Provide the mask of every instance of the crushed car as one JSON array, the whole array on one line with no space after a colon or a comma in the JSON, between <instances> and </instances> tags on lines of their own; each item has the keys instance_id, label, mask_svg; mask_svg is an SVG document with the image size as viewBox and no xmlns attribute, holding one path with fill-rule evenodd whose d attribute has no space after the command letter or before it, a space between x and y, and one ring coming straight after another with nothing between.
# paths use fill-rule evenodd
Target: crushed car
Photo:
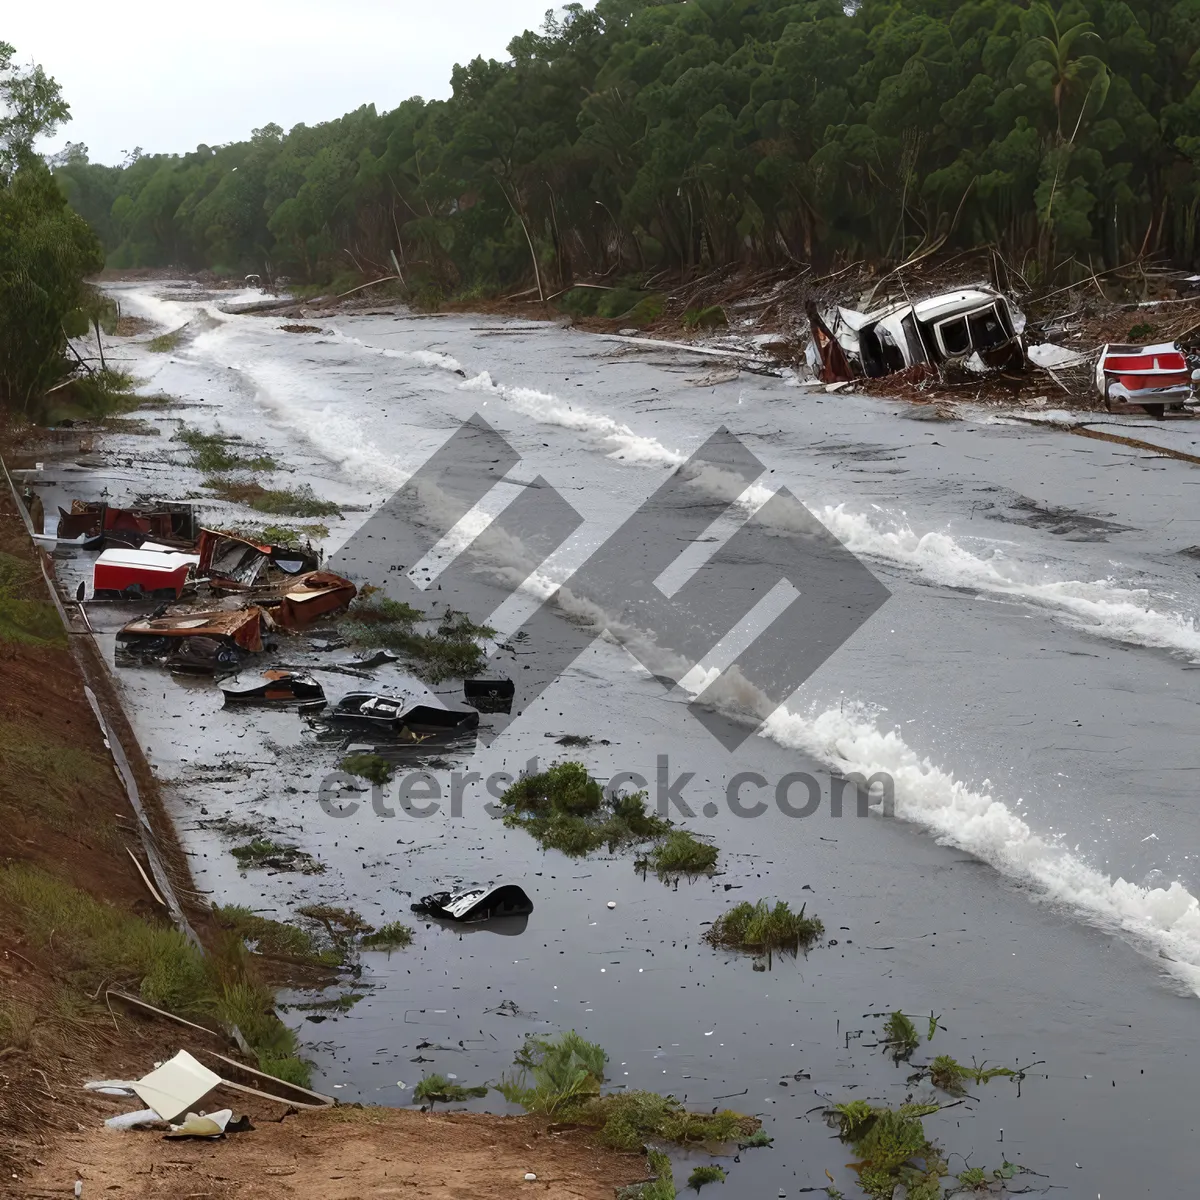
<instances>
[{"instance_id":1,"label":"crushed car","mask_svg":"<svg viewBox=\"0 0 1200 1200\"><path fill-rule=\"evenodd\" d=\"M205 528L200 531L197 549L199 557L198 574L206 578L212 590L234 592L279 583L288 578L314 571L320 566L317 554L309 548L256 543L235 534Z\"/></svg>"},{"instance_id":2,"label":"crushed car","mask_svg":"<svg viewBox=\"0 0 1200 1200\"><path fill-rule=\"evenodd\" d=\"M935 367L957 362L967 370L984 371L1023 367L1026 358L1022 339L1025 316L1006 296L984 284L933 295L917 301L899 300L864 313L838 304L823 312L811 301L808 307L811 336L807 351L808 366L823 383L836 383L859 377L877 378L924 364Z\"/></svg>"},{"instance_id":3,"label":"crushed car","mask_svg":"<svg viewBox=\"0 0 1200 1200\"><path fill-rule=\"evenodd\" d=\"M260 653L264 648L263 634L275 625L265 610L252 606L241 610L191 612L142 618L129 622L116 635L116 660L119 666L153 663L201 671L233 670L237 668L247 654Z\"/></svg>"},{"instance_id":4,"label":"crushed car","mask_svg":"<svg viewBox=\"0 0 1200 1200\"><path fill-rule=\"evenodd\" d=\"M424 704L413 704L407 697L365 692L353 692L342 698L326 715L326 720L336 724L372 729L378 733L409 739L424 739L432 736L457 734L476 729L479 724L479 713L477 709L451 710Z\"/></svg>"},{"instance_id":5,"label":"crushed car","mask_svg":"<svg viewBox=\"0 0 1200 1200\"><path fill-rule=\"evenodd\" d=\"M252 704L282 707L301 702L307 706L323 706L325 695L322 685L310 675L281 669L264 671L261 676L235 676L220 683L225 705Z\"/></svg>"}]
</instances>

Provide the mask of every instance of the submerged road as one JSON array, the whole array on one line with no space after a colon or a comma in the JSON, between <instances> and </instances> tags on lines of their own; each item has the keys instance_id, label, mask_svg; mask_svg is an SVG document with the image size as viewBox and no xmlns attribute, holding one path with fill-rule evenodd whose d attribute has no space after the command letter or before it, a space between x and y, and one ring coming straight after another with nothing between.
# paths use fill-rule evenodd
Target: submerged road
<instances>
[{"instance_id":1,"label":"submerged road","mask_svg":"<svg viewBox=\"0 0 1200 1200\"><path fill-rule=\"evenodd\" d=\"M702 1107L722 1102L763 1115L777 1144L734 1165L740 1196L791 1196L826 1184L825 1167L854 1195L847 1156L812 1109L824 1098L903 1100L907 1074L874 1048L880 1013L941 1014L943 1029L914 1065L940 1052L1014 1066L1039 1061L1020 1088L1002 1079L974 1090L979 1099L927 1122L946 1148L990 1169L1006 1158L1041 1173L1026 1184L1080 1197L1183 1195L1196 1170L1193 1051L1200 975L1200 849L1194 741L1200 692L1200 469L1133 448L1018 424L992 410L965 411L963 421L926 421L911 407L752 375L712 383L710 361L660 348L640 348L549 325L466 317L348 316L314 322L322 332L286 333L275 318L229 315L185 287L120 285L122 308L184 333L171 356L124 348L149 387L189 406L152 415L168 434L178 420L262 443L298 481L349 509L325 543L330 554L468 418L480 414L521 457L512 479L546 478L584 520L539 570L543 582L560 583L720 426L729 429L767 468L741 512L710 530L714 550L775 489L785 486L888 587L890 598L754 736L730 753L624 649L600 639L490 745L430 768L448 797L450 772L516 770L530 758L580 757L600 779L629 770L656 784L663 764L696 815L689 823L721 846L724 875L672 888L635 874L628 857L568 861L486 816L482 786L465 789L464 816L329 817L315 801L319 780L337 759L289 714L226 714L208 683L123 671L133 718L158 772L174 782L174 805L202 888L282 914L301 897L350 903L372 921L403 919L410 899L451 880L509 879L528 887L537 908L519 938L429 929L403 954L366 956L364 999L328 1023L302 1023L327 1090L366 1101L403 1103L422 1072L451 1071L467 1083L498 1079L524 1034L574 1027L610 1050L612 1083L669 1090ZM807 903L826 923L827 943L764 974L697 942L706 924L735 901L763 896ZM827 787L830 770L891 774L898 820L832 817L827 797L811 819L789 818L772 802L754 819L731 813L726 788L739 771L768 781L807 771ZM330 868L322 877L238 875L220 833L195 825L202 805L210 815L274 822ZM181 451L127 437L116 453L144 460L106 480L113 491L196 487ZM511 634L538 602L515 596L490 623ZM1199 453L1200 428L1172 425L1171 445ZM585 733L609 743L566 752L554 739ZM477 516L477 527L509 499L493 495Z\"/></svg>"}]
</instances>

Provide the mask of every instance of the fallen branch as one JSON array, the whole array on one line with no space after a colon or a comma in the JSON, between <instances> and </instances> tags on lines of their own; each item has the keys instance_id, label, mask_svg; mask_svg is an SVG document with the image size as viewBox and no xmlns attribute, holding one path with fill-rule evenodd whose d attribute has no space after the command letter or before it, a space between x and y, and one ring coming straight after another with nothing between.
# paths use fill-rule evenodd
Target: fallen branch
<instances>
[{"instance_id":1,"label":"fallen branch","mask_svg":"<svg viewBox=\"0 0 1200 1200\"><path fill-rule=\"evenodd\" d=\"M398 275L382 277L357 286L345 292L336 295L334 299L339 299L354 293L365 288L373 286L380 283L399 280L400 278Z\"/></svg>"}]
</instances>

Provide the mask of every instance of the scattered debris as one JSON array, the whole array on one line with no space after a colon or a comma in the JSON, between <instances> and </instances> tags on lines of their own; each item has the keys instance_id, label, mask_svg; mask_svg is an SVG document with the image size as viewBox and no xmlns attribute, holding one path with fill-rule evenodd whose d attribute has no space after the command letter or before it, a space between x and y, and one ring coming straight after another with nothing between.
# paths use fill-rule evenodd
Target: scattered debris
<instances>
[{"instance_id":1,"label":"scattered debris","mask_svg":"<svg viewBox=\"0 0 1200 1200\"><path fill-rule=\"evenodd\" d=\"M531 914L534 906L527 894L517 885L502 884L484 888L474 888L451 892L440 892L425 896L411 906L413 912L461 923L476 922L497 918Z\"/></svg>"},{"instance_id":2,"label":"scattered debris","mask_svg":"<svg viewBox=\"0 0 1200 1200\"><path fill-rule=\"evenodd\" d=\"M93 567L93 599L139 601L144 599L163 600L178 600L182 594L192 571L199 561L198 556L157 546L153 549L106 548L97 558Z\"/></svg>"},{"instance_id":3,"label":"scattered debris","mask_svg":"<svg viewBox=\"0 0 1200 1200\"><path fill-rule=\"evenodd\" d=\"M136 619L122 628L116 636L117 662L153 661L204 670L238 666L243 652L258 653L263 650L262 632L274 626L270 616L256 605L242 610L190 612L177 615Z\"/></svg>"},{"instance_id":4,"label":"scattered debris","mask_svg":"<svg viewBox=\"0 0 1200 1200\"><path fill-rule=\"evenodd\" d=\"M170 1123L197 1104L221 1082L221 1077L205 1066L185 1050L180 1050L175 1056L132 1085L134 1092L162 1119Z\"/></svg>"},{"instance_id":5,"label":"scattered debris","mask_svg":"<svg viewBox=\"0 0 1200 1200\"><path fill-rule=\"evenodd\" d=\"M312 676L285 670L269 670L258 676L236 676L222 681L220 687L226 705L249 704L284 706L299 702L310 704L317 702L324 703L325 696L323 688Z\"/></svg>"},{"instance_id":6,"label":"scattered debris","mask_svg":"<svg viewBox=\"0 0 1200 1200\"><path fill-rule=\"evenodd\" d=\"M316 571L319 566L318 556L309 548L301 548L295 545L259 545L232 533L201 529L197 546L198 560L197 574L207 579L215 591L244 591L254 587L294 581L294 577Z\"/></svg>"},{"instance_id":7,"label":"scattered debris","mask_svg":"<svg viewBox=\"0 0 1200 1200\"><path fill-rule=\"evenodd\" d=\"M170 544L174 549L183 549L193 546L198 532L194 510L190 503L180 502L148 501L145 506L126 509L109 505L105 502L88 502L73 500L69 514L60 507L57 534L59 541L75 541L83 545L103 544L109 546L139 547L147 540Z\"/></svg>"},{"instance_id":8,"label":"scattered debris","mask_svg":"<svg viewBox=\"0 0 1200 1200\"><path fill-rule=\"evenodd\" d=\"M241 869L271 868L278 871L296 871L306 874L323 874L327 867L296 846L276 843L267 838L257 837L244 845L232 847L230 851L237 860Z\"/></svg>"},{"instance_id":9,"label":"scattered debris","mask_svg":"<svg viewBox=\"0 0 1200 1200\"><path fill-rule=\"evenodd\" d=\"M464 700L482 713L510 714L516 686L511 679L463 679Z\"/></svg>"},{"instance_id":10,"label":"scattered debris","mask_svg":"<svg viewBox=\"0 0 1200 1200\"><path fill-rule=\"evenodd\" d=\"M187 1113L184 1121L177 1125L172 1124L171 1129L165 1136L172 1139L201 1138L210 1139L223 1137L233 1115L231 1109L222 1109L210 1114Z\"/></svg>"},{"instance_id":11,"label":"scattered debris","mask_svg":"<svg viewBox=\"0 0 1200 1200\"><path fill-rule=\"evenodd\" d=\"M417 740L428 736L469 731L478 727L480 713L476 710L450 710L427 705L413 705L405 698L366 692L355 692L343 697L327 715L327 720L335 723L368 726L381 733L410 740Z\"/></svg>"},{"instance_id":12,"label":"scattered debris","mask_svg":"<svg viewBox=\"0 0 1200 1200\"><path fill-rule=\"evenodd\" d=\"M906 1061L920 1044L919 1034L911 1019L901 1012L897 1011L891 1014L885 1026L884 1044L888 1046L892 1055L896 1062Z\"/></svg>"}]
</instances>

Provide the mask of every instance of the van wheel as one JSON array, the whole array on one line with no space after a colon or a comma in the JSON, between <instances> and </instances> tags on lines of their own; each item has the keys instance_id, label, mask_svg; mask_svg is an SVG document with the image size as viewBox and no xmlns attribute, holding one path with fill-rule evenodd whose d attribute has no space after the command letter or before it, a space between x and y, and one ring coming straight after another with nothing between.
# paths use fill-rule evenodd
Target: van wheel
<instances>
[{"instance_id":1,"label":"van wheel","mask_svg":"<svg viewBox=\"0 0 1200 1200\"><path fill-rule=\"evenodd\" d=\"M1148 404L1143 406L1147 413L1157 420L1161 421L1165 419L1165 404Z\"/></svg>"}]
</instances>

